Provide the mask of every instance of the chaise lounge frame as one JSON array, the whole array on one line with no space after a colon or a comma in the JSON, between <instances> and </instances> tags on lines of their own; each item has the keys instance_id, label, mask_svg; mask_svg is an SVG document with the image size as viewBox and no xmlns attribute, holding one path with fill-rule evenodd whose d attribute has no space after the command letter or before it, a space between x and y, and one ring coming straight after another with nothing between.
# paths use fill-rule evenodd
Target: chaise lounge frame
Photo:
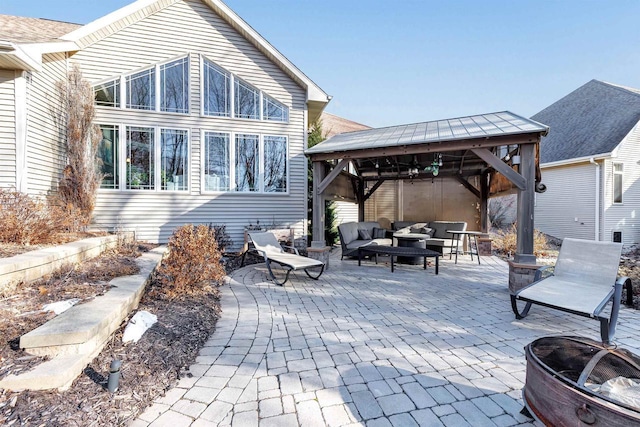
<instances>
[{"instance_id":1,"label":"chaise lounge frame","mask_svg":"<svg viewBox=\"0 0 640 427\"><path fill-rule=\"evenodd\" d=\"M255 250L263 256L270 276L275 284L282 286L288 281L291 271L304 270L307 276L314 280L318 280L324 271L325 265L323 262L300 255L296 247L281 245L273 234L269 232L248 232L249 237L254 246ZM283 281L279 281L274 274L272 267L273 261L286 269L286 275ZM313 268L320 268L319 273L314 275L308 271ZM246 251L243 255L241 265L244 266ZM285 252L284 248L291 249L294 253Z\"/></svg>"},{"instance_id":2,"label":"chaise lounge frame","mask_svg":"<svg viewBox=\"0 0 640 427\"><path fill-rule=\"evenodd\" d=\"M600 332L602 343L609 344L614 338L621 301L622 287L626 287L629 296L632 291L631 279L617 276L622 244L610 242L600 242L578 239L565 238L563 242L553 274L543 278L543 273L551 267L547 266L536 271L533 283L511 294L511 306L517 320L527 317L532 304L536 304L581 316L597 319L600 323ZM609 317L603 316L603 311L611 300L612 305ZM525 301L524 309L518 310L517 300Z\"/></svg>"}]
</instances>

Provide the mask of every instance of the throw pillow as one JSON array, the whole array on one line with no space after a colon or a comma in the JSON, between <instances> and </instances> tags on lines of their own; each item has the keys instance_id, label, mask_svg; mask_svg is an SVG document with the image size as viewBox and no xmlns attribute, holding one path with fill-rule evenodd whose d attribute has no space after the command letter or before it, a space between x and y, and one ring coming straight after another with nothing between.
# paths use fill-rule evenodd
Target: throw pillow
<instances>
[{"instance_id":1,"label":"throw pillow","mask_svg":"<svg viewBox=\"0 0 640 427\"><path fill-rule=\"evenodd\" d=\"M423 228L425 228L427 224L425 223L417 223L410 227L410 232L413 233L423 233Z\"/></svg>"},{"instance_id":2,"label":"throw pillow","mask_svg":"<svg viewBox=\"0 0 640 427\"><path fill-rule=\"evenodd\" d=\"M420 232L420 233L425 234L430 237L432 237L433 233L433 229L428 227L423 227Z\"/></svg>"},{"instance_id":3,"label":"throw pillow","mask_svg":"<svg viewBox=\"0 0 640 427\"><path fill-rule=\"evenodd\" d=\"M384 238L386 237L386 230L384 229L375 227L374 229L373 227L373 236L371 236L375 239Z\"/></svg>"},{"instance_id":4,"label":"throw pillow","mask_svg":"<svg viewBox=\"0 0 640 427\"><path fill-rule=\"evenodd\" d=\"M362 240L371 240L372 238L372 237L368 230L363 229L359 229L361 230L358 230L359 239Z\"/></svg>"},{"instance_id":5,"label":"throw pillow","mask_svg":"<svg viewBox=\"0 0 640 427\"><path fill-rule=\"evenodd\" d=\"M405 227L398 230L397 230L395 234L408 234L412 231L410 231L410 227Z\"/></svg>"}]
</instances>

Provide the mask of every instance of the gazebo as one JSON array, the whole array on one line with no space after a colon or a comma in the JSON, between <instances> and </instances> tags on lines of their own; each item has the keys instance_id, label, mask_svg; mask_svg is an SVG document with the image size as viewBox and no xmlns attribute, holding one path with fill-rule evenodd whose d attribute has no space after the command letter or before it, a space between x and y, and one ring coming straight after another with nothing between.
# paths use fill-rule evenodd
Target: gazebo
<instances>
[{"instance_id":1,"label":"gazebo","mask_svg":"<svg viewBox=\"0 0 640 427\"><path fill-rule=\"evenodd\" d=\"M536 260L533 250L534 218L534 193L544 191L538 164L539 143L542 136L548 133L549 128L545 125L507 111L352 132L336 135L305 151L313 164L313 211L312 224L313 240L310 248L324 248L324 205L328 188L348 190L355 194L359 220L365 220L365 202L387 180L430 179L452 178L476 197L480 207L480 229L486 233L488 227L487 206L489 196L511 188L517 190L517 252L513 260L519 264L535 264Z\"/></svg>"}]
</instances>

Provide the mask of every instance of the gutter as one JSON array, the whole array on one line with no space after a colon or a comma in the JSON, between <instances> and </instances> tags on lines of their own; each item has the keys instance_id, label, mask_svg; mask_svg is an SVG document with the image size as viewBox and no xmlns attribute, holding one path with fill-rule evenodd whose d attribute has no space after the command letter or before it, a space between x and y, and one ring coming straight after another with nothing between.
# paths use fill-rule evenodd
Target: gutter
<instances>
[{"instance_id":1,"label":"gutter","mask_svg":"<svg viewBox=\"0 0 640 427\"><path fill-rule=\"evenodd\" d=\"M600 241L600 185L601 165L595 161L593 157L589 159L589 163L596 165L595 172L595 227L594 231L595 235L595 241Z\"/></svg>"}]
</instances>

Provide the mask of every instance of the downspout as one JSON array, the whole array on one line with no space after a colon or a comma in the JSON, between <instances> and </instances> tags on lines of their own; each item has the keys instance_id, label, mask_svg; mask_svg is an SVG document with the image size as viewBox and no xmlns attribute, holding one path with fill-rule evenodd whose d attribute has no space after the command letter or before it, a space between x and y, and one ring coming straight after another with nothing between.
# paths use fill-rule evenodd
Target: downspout
<instances>
[{"instance_id":1,"label":"downspout","mask_svg":"<svg viewBox=\"0 0 640 427\"><path fill-rule=\"evenodd\" d=\"M595 193L596 191L595 198L595 241L600 241L600 169L601 167L599 163L595 161L593 157L590 158L590 163L596 165L595 174Z\"/></svg>"}]
</instances>

